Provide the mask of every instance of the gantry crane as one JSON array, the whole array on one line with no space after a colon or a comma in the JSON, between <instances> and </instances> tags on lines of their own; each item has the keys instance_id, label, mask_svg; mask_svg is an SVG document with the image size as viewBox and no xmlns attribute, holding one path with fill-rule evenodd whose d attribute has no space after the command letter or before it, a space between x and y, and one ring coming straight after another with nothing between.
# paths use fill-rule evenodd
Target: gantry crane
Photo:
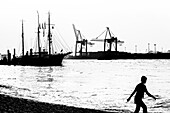
<instances>
[{"instance_id":1,"label":"gantry crane","mask_svg":"<svg viewBox=\"0 0 170 113\"><path fill-rule=\"evenodd\" d=\"M108 47L105 45L109 44L109 47L107 51L112 51L112 44L114 43L116 53L117 51L118 43L124 43L124 41L121 41L116 38L118 37L112 36L112 34L109 28L110 27L106 27L106 30L100 35L96 38L91 40L92 41L104 41L104 53L106 51L106 47ZM99 39L99 37L103 34L106 33L105 36L105 38L103 39ZM107 38L107 36L109 33L109 38Z\"/></svg>"},{"instance_id":2,"label":"gantry crane","mask_svg":"<svg viewBox=\"0 0 170 113\"><path fill-rule=\"evenodd\" d=\"M73 23L73 27L76 39L75 53L75 56L77 56L77 53L80 53L81 57L82 55L83 50L82 52L83 49L83 46L85 46L85 51L87 56L87 48L88 40L87 39L83 39L81 34L80 30L76 30L75 26ZM81 50L77 51L78 47L79 44L80 45L80 49Z\"/></svg>"}]
</instances>

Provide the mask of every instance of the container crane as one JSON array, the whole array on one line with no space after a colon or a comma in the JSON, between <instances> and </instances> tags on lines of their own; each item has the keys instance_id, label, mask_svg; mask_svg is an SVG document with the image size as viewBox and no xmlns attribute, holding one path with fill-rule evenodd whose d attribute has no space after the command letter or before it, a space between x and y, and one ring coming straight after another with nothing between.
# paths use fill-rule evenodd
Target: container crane
<instances>
[{"instance_id":1,"label":"container crane","mask_svg":"<svg viewBox=\"0 0 170 113\"><path fill-rule=\"evenodd\" d=\"M95 44L87 41L89 40L85 39L83 39L81 34L80 30L78 30L76 29L74 24L73 23L73 27L76 39L75 53L75 56L77 56L77 53L80 53L81 57L83 52L83 47L85 47L85 52L87 56L87 44L91 45ZM78 48L80 45L80 49L78 52Z\"/></svg>"},{"instance_id":2,"label":"container crane","mask_svg":"<svg viewBox=\"0 0 170 113\"><path fill-rule=\"evenodd\" d=\"M91 40L92 41L104 41L104 53L106 50L106 45L109 44L109 47L107 51L112 51L112 45L114 42L115 48L116 53L117 51L118 43L124 43L124 41L121 41L116 38L118 37L112 36L110 29L108 28L110 27L106 27L106 30L100 35L96 38ZM100 36L104 34L105 33L106 33L105 36L105 38L103 39L98 39ZM109 35L109 38L107 38L107 35Z\"/></svg>"}]
</instances>

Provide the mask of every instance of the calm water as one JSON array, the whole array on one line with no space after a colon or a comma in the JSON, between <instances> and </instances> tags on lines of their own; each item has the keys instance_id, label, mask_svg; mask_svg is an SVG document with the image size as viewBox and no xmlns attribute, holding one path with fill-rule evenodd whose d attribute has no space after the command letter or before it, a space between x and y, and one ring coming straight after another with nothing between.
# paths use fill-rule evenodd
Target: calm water
<instances>
[{"instance_id":1,"label":"calm water","mask_svg":"<svg viewBox=\"0 0 170 113\"><path fill-rule=\"evenodd\" d=\"M0 85L1 83L0 92L1 94L5 94L22 98L27 98L40 101L79 107L101 109L106 109L110 111L122 109L127 110L134 111L135 108L134 99L133 97L130 102L127 103L126 100L140 81L141 76L146 75L148 78L146 85L150 93L154 95L158 98L156 101L146 95L144 99L145 102L148 107L148 112L157 112L170 113L170 60L63 60L63 66L61 67L53 66L55 67L42 67L20 66L0 66Z\"/></svg>"}]
</instances>

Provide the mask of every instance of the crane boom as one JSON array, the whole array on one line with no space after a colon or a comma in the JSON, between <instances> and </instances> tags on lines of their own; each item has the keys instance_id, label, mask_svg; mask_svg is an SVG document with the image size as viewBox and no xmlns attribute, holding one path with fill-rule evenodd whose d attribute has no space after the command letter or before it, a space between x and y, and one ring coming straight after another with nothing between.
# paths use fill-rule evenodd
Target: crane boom
<instances>
[{"instance_id":1,"label":"crane boom","mask_svg":"<svg viewBox=\"0 0 170 113\"><path fill-rule=\"evenodd\" d=\"M72 24L73 26L74 31L76 39L77 42L78 40L78 36L77 31L74 24Z\"/></svg>"},{"instance_id":2,"label":"crane boom","mask_svg":"<svg viewBox=\"0 0 170 113\"><path fill-rule=\"evenodd\" d=\"M104 41L104 39L92 39L89 41Z\"/></svg>"}]
</instances>

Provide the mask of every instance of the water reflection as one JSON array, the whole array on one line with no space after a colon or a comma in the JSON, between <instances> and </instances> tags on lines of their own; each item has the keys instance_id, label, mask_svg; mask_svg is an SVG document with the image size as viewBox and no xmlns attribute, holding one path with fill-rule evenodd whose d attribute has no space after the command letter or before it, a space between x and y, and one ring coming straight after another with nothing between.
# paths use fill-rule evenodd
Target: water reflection
<instances>
[{"instance_id":1,"label":"water reflection","mask_svg":"<svg viewBox=\"0 0 170 113\"><path fill-rule=\"evenodd\" d=\"M156 102L146 99L146 103L148 107L148 112L155 112L157 111L166 112L170 110L170 88L166 86L170 85L170 60L114 60L110 61L90 60L85 61L79 60L64 60L64 66L58 67L53 66L49 67L37 67L25 66L27 67L19 66L0 66L0 84L7 87L0 87L0 93L3 93L11 95L25 98L29 98L37 100L42 101L60 104L72 105L81 107L85 107L99 109L107 109L111 111L117 109L134 111L134 102L126 103L126 100L130 94L131 91L138 82L140 82L139 79L142 75L146 75L149 79L148 84L148 90L160 97ZM13 88L7 88L11 86Z\"/></svg>"}]
</instances>

